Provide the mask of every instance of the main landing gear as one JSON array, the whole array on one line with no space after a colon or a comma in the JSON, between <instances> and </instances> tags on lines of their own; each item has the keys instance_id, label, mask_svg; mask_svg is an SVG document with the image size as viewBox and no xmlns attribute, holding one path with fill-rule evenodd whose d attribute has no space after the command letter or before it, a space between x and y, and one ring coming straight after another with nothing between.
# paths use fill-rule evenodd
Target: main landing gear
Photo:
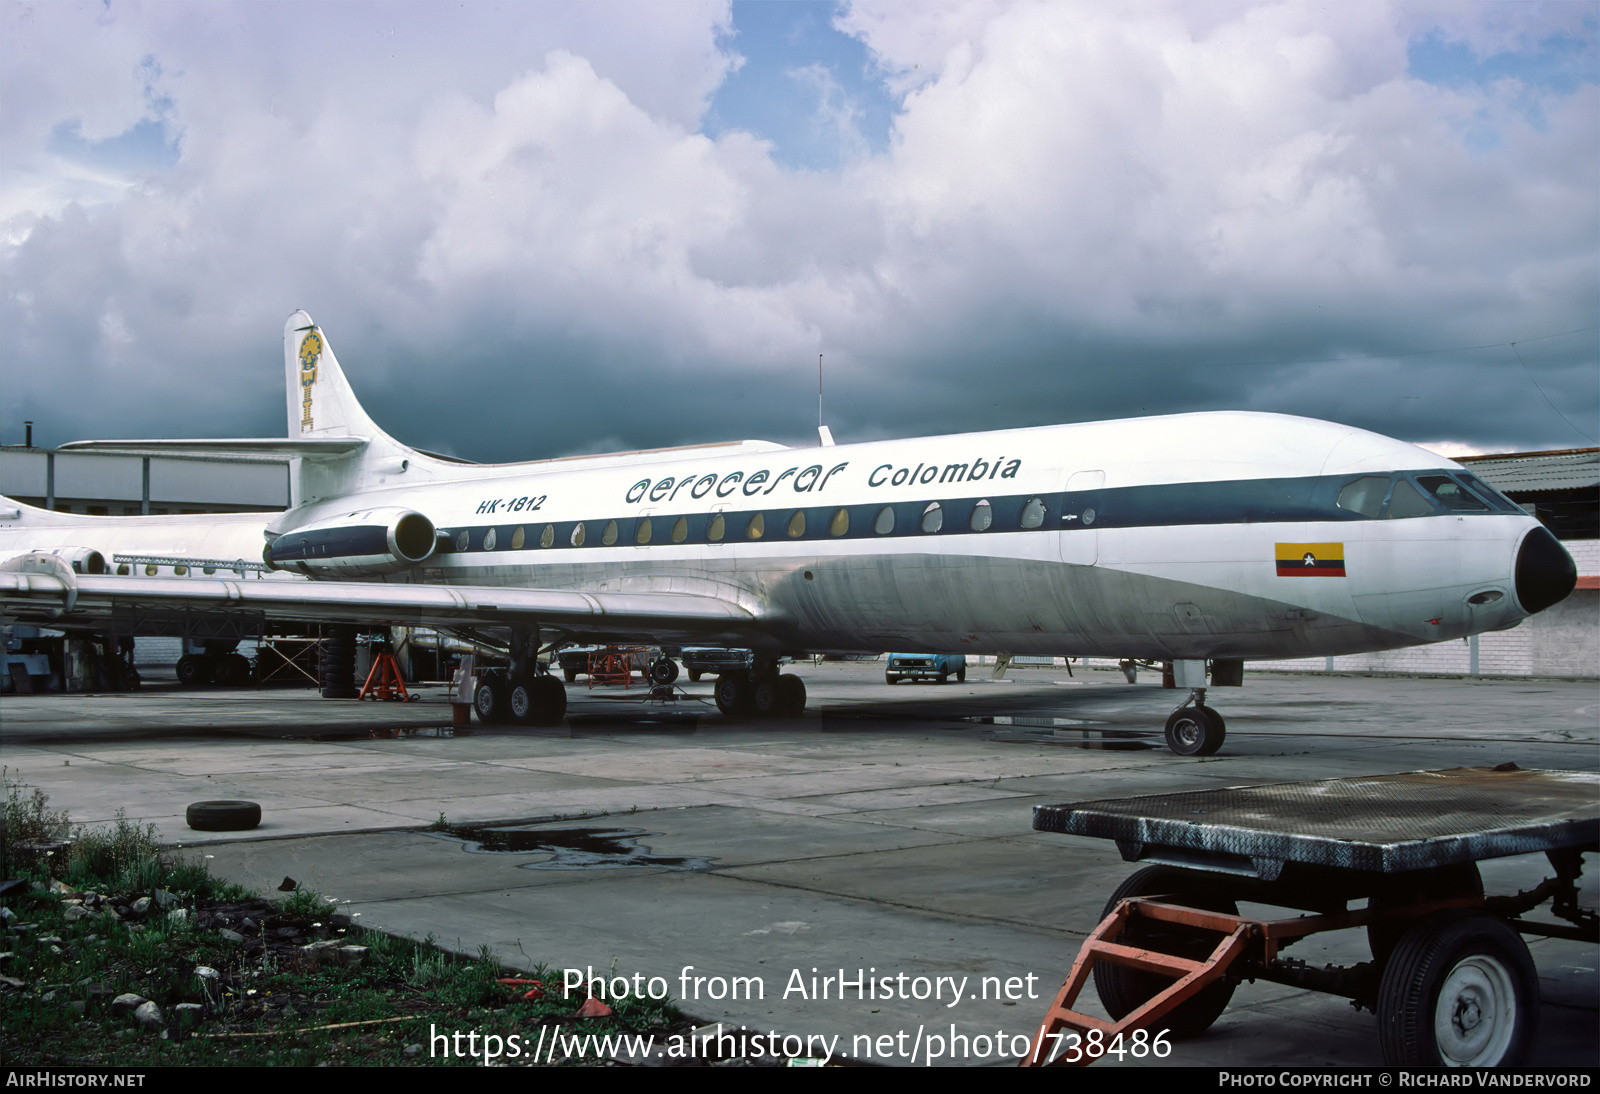
<instances>
[{"instance_id":1,"label":"main landing gear","mask_svg":"<svg viewBox=\"0 0 1600 1094\"><path fill-rule=\"evenodd\" d=\"M750 716L796 717L803 713L806 702L806 690L802 679L792 674L780 674L775 665L754 668L748 673L729 672L719 676L714 691L716 705L723 714L731 717Z\"/></svg>"},{"instance_id":2,"label":"main landing gear","mask_svg":"<svg viewBox=\"0 0 1600 1094\"><path fill-rule=\"evenodd\" d=\"M549 672L540 672L538 660L539 634L537 628L518 626L512 631L510 666L506 669L488 669L480 674L473 705L480 722L488 725L555 726L565 717L567 702L564 685Z\"/></svg>"},{"instance_id":3,"label":"main landing gear","mask_svg":"<svg viewBox=\"0 0 1600 1094\"><path fill-rule=\"evenodd\" d=\"M559 724L565 715L567 703L565 689L561 682L549 674L512 678L506 671L490 669L481 673L474 697L474 708L481 723L488 725L552 726Z\"/></svg>"}]
</instances>

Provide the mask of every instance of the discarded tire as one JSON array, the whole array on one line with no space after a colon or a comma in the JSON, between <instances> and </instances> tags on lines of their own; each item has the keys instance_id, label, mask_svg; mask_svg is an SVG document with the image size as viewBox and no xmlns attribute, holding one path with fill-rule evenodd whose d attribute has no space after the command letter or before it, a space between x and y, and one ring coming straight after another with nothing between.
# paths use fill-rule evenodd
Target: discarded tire
<instances>
[{"instance_id":1,"label":"discarded tire","mask_svg":"<svg viewBox=\"0 0 1600 1094\"><path fill-rule=\"evenodd\" d=\"M259 825L261 818L261 808L258 803L238 800L221 800L191 803L186 810L186 823L192 829L203 831L239 831L253 829Z\"/></svg>"}]
</instances>

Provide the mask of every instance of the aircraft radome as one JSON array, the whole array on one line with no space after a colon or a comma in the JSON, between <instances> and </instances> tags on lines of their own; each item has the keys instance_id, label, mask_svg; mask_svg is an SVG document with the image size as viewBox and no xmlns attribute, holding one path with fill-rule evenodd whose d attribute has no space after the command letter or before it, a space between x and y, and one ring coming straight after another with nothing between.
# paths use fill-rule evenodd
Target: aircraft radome
<instances>
[{"instance_id":1,"label":"aircraft radome","mask_svg":"<svg viewBox=\"0 0 1600 1094\"><path fill-rule=\"evenodd\" d=\"M721 677L715 699L726 714L797 714L805 705L804 684L775 668L782 655L810 650L919 651L1112 657L1171 661L1186 700L1167 722L1168 744L1185 755L1214 753L1225 735L1221 717L1204 703L1209 661L1212 686L1240 681L1243 661L1335 655L1411 646L1506 628L1564 598L1576 583L1575 565L1557 540L1525 511L1450 461L1408 444L1341 424L1267 413L1202 413L808 448L753 441L498 465L471 464L414 451L382 432L361 409L320 328L299 311L285 325L288 437L279 440L83 441L66 448L143 453L275 453L291 457L291 508L283 513L191 517L72 517L9 503L0 525L0 591L8 616L55 627L129 631L154 619L226 617L493 630L510 647L511 669L481 678L479 716L536 725L560 720L566 707L561 681L538 668L539 652L570 641L720 644L756 651L750 675Z\"/></svg>"}]
</instances>

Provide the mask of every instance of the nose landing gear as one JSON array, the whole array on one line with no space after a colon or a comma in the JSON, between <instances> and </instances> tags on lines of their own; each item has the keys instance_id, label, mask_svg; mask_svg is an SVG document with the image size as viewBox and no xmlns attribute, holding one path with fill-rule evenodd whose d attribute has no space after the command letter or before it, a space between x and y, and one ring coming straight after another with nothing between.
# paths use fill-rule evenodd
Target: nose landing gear
<instances>
[{"instance_id":1,"label":"nose landing gear","mask_svg":"<svg viewBox=\"0 0 1600 1094\"><path fill-rule=\"evenodd\" d=\"M1191 695L1168 719L1164 730L1169 749L1180 756L1207 756L1215 754L1221 748L1226 736L1225 722L1217 711L1204 705L1206 688L1190 688Z\"/></svg>"}]
</instances>

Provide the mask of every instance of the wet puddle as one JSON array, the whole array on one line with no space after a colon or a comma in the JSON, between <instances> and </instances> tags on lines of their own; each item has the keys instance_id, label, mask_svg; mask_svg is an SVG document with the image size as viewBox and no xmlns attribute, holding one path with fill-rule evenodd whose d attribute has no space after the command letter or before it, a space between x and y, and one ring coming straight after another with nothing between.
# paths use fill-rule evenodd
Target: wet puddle
<instances>
[{"instance_id":1,"label":"wet puddle","mask_svg":"<svg viewBox=\"0 0 1600 1094\"><path fill-rule=\"evenodd\" d=\"M592 827L553 829L525 826L485 827L460 826L445 829L445 834L462 842L469 853L545 854L551 857L540 861L521 864L525 869L578 869L636 867L675 870L703 871L712 868L710 859L654 855L636 841L651 834L638 828Z\"/></svg>"},{"instance_id":2,"label":"wet puddle","mask_svg":"<svg viewBox=\"0 0 1600 1094\"><path fill-rule=\"evenodd\" d=\"M690 729L698 727L701 717L701 713L663 710L620 710L600 713L568 714L567 721L573 728L588 726L642 725L656 725Z\"/></svg>"},{"instance_id":3,"label":"wet puddle","mask_svg":"<svg viewBox=\"0 0 1600 1094\"><path fill-rule=\"evenodd\" d=\"M1120 751L1145 751L1164 747L1164 737L1150 731L1097 728L1092 721L1045 715L1008 715L1004 716L974 716L961 718L966 722L997 727L992 739L999 742L1062 745L1097 750Z\"/></svg>"},{"instance_id":4,"label":"wet puddle","mask_svg":"<svg viewBox=\"0 0 1600 1094\"><path fill-rule=\"evenodd\" d=\"M326 730L282 735L284 740L304 740L322 742L341 742L367 740L393 740L431 738L438 739L473 736L473 728L458 728L446 725L431 727L393 727L340 729L331 731Z\"/></svg>"}]
</instances>

